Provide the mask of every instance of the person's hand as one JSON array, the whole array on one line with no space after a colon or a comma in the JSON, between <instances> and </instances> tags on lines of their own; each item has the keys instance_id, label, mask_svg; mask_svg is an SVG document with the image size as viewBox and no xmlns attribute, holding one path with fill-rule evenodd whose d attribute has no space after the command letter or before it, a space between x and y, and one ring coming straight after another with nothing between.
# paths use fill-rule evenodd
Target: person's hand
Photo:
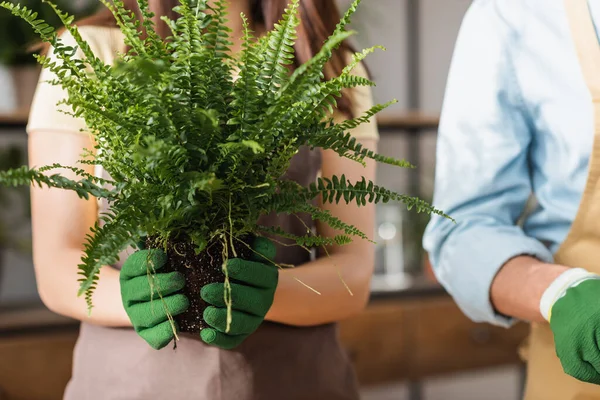
<instances>
[{"instance_id":1,"label":"person's hand","mask_svg":"<svg viewBox=\"0 0 600 400\"><path fill-rule=\"evenodd\" d=\"M563 297L556 301L551 310L550 325L554 335L556 351L565 373L581 381L600 385L600 279L588 279L568 289Z\"/></svg>"},{"instance_id":2,"label":"person's hand","mask_svg":"<svg viewBox=\"0 0 600 400\"><path fill-rule=\"evenodd\" d=\"M189 306L189 302L186 296L178 292L184 288L185 282L184 276L177 272L163 273L159 271L166 265L167 257L165 253L158 249L137 251L128 258L124 264L120 273L121 293L123 304L136 332L154 349L160 349L164 347L174 339L175 335L168 314L175 316L185 311Z\"/></svg>"},{"instance_id":3,"label":"person's hand","mask_svg":"<svg viewBox=\"0 0 600 400\"><path fill-rule=\"evenodd\" d=\"M227 268L231 284L232 309L230 330L226 333L227 323L227 309L224 298L225 287L223 283L208 284L201 289L201 296L203 300L211 305L204 311L204 320L211 327L201 330L201 338L207 344L226 349L232 349L238 346L261 325L273 302L275 292L278 282L278 268L269 261L274 259L276 250L274 244L267 239L258 237L253 244L254 256L252 261L237 259L228 259Z\"/></svg>"}]
</instances>

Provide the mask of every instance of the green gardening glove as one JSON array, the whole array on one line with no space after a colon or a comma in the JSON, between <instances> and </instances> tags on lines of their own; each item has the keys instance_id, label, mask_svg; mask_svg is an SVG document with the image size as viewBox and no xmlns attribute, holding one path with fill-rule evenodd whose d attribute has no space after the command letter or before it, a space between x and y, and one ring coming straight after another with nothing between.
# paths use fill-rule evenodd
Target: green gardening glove
<instances>
[{"instance_id":1,"label":"green gardening glove","mask_svg":"<svg viewBox=\"0 0 600 400\"><path fill-rule=\"evenodd\" d=\"M178 292L184 288L185 282L184 276L177 272L163 273L159 271L166 265L167 257L163 251L155 249L137 251L127 259L122 268L120 274L121 292L123 304L136 332L151 346L156 349L161 349L173 340L175 335L167 311L174 316L184 312L189 306L189 302L186 296ZM148 270L155 272L152 276L148 275Z\"/></svg>"},{"instance_id":2,"label":"green gardening glove","mask_svg":"<svg viewBox=\"0 0 600 400\"><path fill-rule=\"evenodd\" d=\"M201 296L203 300L211 305L204 312L204 320L212 328L206 328L201 331L201 338L206 343L224 349L232 349L238 346L261 325L274 300L274 296L278 281L278 268L271 262L275 256L275 247L272 242L267 239L259 237L255 240L253 247L255 254L252 261L248 261L240 259L230 259L227 264L228 273L231 280L232 312L232 319L229 332L226 332L227 324L227 309L224 298L224 292L225 288L223 283L208 284L201 289Z\"/></svg>"},{"instance_id":3,"label":"green gardening glove","mask_svg":"<svg viewBox=\"0 0 600 400\"><path fill-rule=\"evenodd\" d=\"M554 335L557 356L560 360L565 373L581 381L600 385L600 279L588 279L568 289L563 297L556 301L551 310L550 325Z\"/></svg>"}]
</instances>

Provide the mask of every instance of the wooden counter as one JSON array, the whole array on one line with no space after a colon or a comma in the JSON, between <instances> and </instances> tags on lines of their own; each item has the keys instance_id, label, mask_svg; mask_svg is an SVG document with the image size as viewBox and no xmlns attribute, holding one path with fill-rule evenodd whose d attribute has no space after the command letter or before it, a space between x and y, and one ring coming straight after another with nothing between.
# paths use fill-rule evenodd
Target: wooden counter
<instances>
[{"instance_id":1,"label":"wooden counter","mask_svg":"<svg viewBox=\"0 0 600 400\"><path fill-rule=\"evenodd\" d=\"M478 324L467 319L450 298L444 295L425 299L409 299L402 301L391 299L373 301L364 314L340 323L340 336L355 366L361 385L370 385L401 381L419 381L430 377L448 373L520 363L517 351L528 334L528 327L525 323L508 330L485 324Z\"/></svg>"},{"instance_id":2,"label":"wooden counter","mask_svg":"<svg viewBox=\"0 0 600 400\"><path fill-rule=\"evenodd\" d=\"M78 322L59 315L55 314L38 304L33 305L17 307L0 307L0 342L3 338L17 336L25 334L54 331L72 331L78 329Z\"/></svg>"},{"instance_id":3,"label":"wooden counter","mask_svg":"<svg viewBox=\"0 0 600 400\"><path fill-rule=\"evenodd\" d=\"M417 130L421 131L430 129L431 130L436 129L439 125L439 115L422 113L418 111L408 111L404 112L391 115L386 114L377 117L377 122L380 130L390 131L393 130Z\"/></svg>"},{"instance_id":4,"label":"wooden counter","mask_svg":"<svg viewBox=\"0 0 600 400\"><path fill-rule=\"evenodd\" d=\"M0 338L0 400L61 400L65 388L71 375L72 353L77 334L77 330L73 329L69 331L57 332L46 332L34 334L24 334L16 336Z\"/></svg>"},{"instance_id":5,"label":"wooden counter","mask_svg":"<svg viewBox=\"0 0 600 400\"><path fill-rule=\"evenodd\" d=\"M71 374L72 359L72 352L77 337L79 324L75 321L59 316L36 304L15 308L0 308L0 400L60 400Z\"/></svg>"}]
</instances>

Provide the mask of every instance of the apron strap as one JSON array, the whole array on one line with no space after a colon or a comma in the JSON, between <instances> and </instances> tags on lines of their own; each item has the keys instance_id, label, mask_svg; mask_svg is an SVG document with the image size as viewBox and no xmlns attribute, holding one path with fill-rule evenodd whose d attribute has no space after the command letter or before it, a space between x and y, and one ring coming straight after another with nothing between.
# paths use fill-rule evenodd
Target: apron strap
<instances>
[{"instance_id":1,"label":"apron strap","mask_svg":"<svg viewBox=\"0 0 600 400\"><path fill-rule=\"evenodd\" d=\"M589 8L587 0L564 0L566 11L570 24L572 34L582 71L594 103L600 103L600 44Z\"/></svg>"},{"instance_id":2,"label":"apron strap","mask_svg":"<svg viewBox=\"0 0 600 400\"><path fill-rule=\"evenodd\" d=\"M597 261L600 250L598 245L600 237L598 197L600 193L600 45L587 0L563 0L581 70L586 84L593 100L592 113L594 134L593 147L590 152L588 176L577 213L567 236L554 256L555 262L562 265L585 268L593 272L600 272ZM584 400L600 399L600 387L581 382L565 374L556 353L553 334L548 323L533 323L527 349L528 364L527 371L528 376L525 395L525 400L555 399Z\"/></svg>"},{"instance_id":3,"label":"apron strap","mask_svg":"<svg viewBox=\"0 0 600 400\"><path fill-rule=\"evenodd\" d=\"M577 256L580 252L573 250L582 237L589 235L595 238L600 235L594 224L590 230L590 222L589 210L595 202L599 190L597 185L600 181L600 42L594 24L587 0L564 0L565 8L581 70L593 102L592 106L593 118L594 139L589 161L589 168L587 181L582 196L578 211L567 236L556 254L557 262L589 268L585 262L583 263ZM557 261L566 257L567 262Z\"/></svg>"}]
</instances>

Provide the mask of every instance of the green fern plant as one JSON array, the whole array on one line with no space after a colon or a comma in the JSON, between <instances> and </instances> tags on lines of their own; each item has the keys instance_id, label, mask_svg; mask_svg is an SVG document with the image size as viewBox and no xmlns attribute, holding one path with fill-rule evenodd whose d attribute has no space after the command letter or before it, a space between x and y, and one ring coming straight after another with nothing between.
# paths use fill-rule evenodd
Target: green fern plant
<instances>
[{"instance_id":1,"label":"green fern plant","mask_svg":"<svg viewBox=\"0 0 600 400\"><path fill-rule=\"evenodd\" d=\"M55 30L27 8L4 1L0 5L29 23L42 40L52 45L58 61L38 55L39 64L57 74L54 84L60 85L69 93L65 102L73 116L84 118L97 144L80 163L102 166L113 179L106 181L76 168L54 165L36 169L22 168L0 173L0 183L6 185L35 184L75 191L81 198L96 197L109 201L110 210L90 232L80 267L80 295L85 294L90 309L100 267L118 262L118 253L147 236L164 244L176 238L192 243L197 253L204 252L211 243L220 242L224 249L250 235L269 233L292 239L300 246L323 246L348 243L355 237L366 239L366 234L310 203L320 195L325 202L354 202L360 206L370 203L400 201L419 212L443 214L422 200L393 192L368 181L350 182L343 176L323 179L306 188L283 178L292 158L301 146L333 150L340 155L363 164L367 158L400 167L412 168L408 162L379 155L361 146L348 132L391 104L377 105L363 116L337 124L330 118L343 89L375 85L371 80L353 75L352 71L374 48L357 54L339 76L327 81L323 79L323 69L339 45L353 33L344 30L361 0L355 0L333 34L314 58L290 73L299 18L299 0L292 0L277 27L260 39L255 38L243 16L245 30L243 51L237 59L230 55L230 32L226 25L226 0L220 0L212 7L204 0L181 0L175 11L181 16L177 20L163 19L172 31L172 36L163 41L155 32L147 0L138 0L142 14L141 21L126 10L121 0L101 0L113 13L129 48L116 65L107 65L97 58L79 34L73 18L50 3L85 57L75 58L76 49L63 43ZM296 237L279 229L258 226L259 216L269 213L307 213L343 232L333 239L316 236ZM70 180L59 174L65 168L79 173L79 180ZM232 79L239 70L239 79Z\"/></svg>"}]
</instances>

